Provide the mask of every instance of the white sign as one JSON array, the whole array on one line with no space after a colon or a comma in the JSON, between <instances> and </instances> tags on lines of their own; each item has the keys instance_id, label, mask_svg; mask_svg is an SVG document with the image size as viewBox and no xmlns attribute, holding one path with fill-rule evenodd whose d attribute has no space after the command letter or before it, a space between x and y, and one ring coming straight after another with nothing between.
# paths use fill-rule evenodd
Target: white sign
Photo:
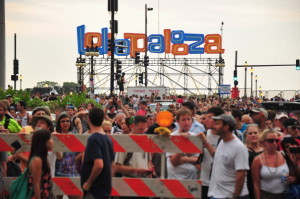
<instances>
[{"instance_id":1,"label":"white sign","mask_svg":"<svg viewBox=\"0 0 300 199\"><path fill-rule=\"evenodd\" d=\"M141 96L141 95L146 96L144 95L151 96L152 93L157 94L158 94L161 98L163 94L165 95L169 95L169 88L167 87L146 87L139 86L135 87L128 87L127 92L128 96L136 95Z\"/></svg>"},{"instance_id":2,"label":"white sign","mask_svg":"<svg viewBox=\"0 0 300 199\"><path fill-rule=\"evenodd\" d=\"M231 85L219 85L219 89L217 90L219 90L219 94L231 94Z\"/></svg>"}]
</instances>

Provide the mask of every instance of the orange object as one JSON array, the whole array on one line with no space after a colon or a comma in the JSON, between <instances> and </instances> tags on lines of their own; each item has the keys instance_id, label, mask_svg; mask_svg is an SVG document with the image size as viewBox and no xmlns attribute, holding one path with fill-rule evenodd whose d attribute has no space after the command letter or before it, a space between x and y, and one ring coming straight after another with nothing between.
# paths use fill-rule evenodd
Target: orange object
<instances>
[{"instance_id":1,"label":"orange object","mask_svg":"<svg viewBox=\"0 0 300 199\"><path fill-rule=\"evenodd\" d=\"M158 113L156 118L157 122L160 125L158 126L164 127L168 127L172 124L173 120L173 116L171 112L167 111L162 111Z\"/></svg>"}]
</instances>

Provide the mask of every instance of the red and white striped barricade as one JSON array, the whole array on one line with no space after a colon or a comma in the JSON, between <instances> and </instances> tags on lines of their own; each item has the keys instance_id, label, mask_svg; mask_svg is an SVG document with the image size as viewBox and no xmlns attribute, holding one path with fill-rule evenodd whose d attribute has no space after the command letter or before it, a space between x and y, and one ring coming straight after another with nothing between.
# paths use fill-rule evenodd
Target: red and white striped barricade
<instances>
[{"instance_id":1,"label":"red and white striped barricade","mask_svg":"<svg viewBox=\"0 0 300 199\"><path fill-rule=\"evenodd\" d=\"M201 198L201 180L180 180L162 179L140 178L113 178L112 185L112 196L123 196L156 197L179 198ZM203 143L197 136L190 136L186 137L182 136L141 135L109 135L113 142L115 152L141 152L164 153L168 152L179 153L203 153ZM53 151L74 152L84 152L87 141L89 135L55 134L52 136L54 140L54 147ZM83 194L80 183L80 177L53 177L53 191L55 195L81 195ZM10 145L17 140L21 144L21 148L17 151L25 152L30 150L31 138L31 134L0 134L0 151L14 151ZM4 178L5 185L4 188L7 192L14 178Z\"/></svg>"}]
</instances>

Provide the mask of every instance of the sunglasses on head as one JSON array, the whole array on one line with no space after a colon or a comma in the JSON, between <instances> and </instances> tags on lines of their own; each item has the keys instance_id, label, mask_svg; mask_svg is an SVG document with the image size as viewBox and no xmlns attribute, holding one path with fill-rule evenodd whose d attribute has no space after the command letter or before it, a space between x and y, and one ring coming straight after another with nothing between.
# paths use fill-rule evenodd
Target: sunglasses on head
<instances>
[{"instance_id":1,"label":"sunglasses on head","mask_svg":"<svg viewBox=\"0 0 300 199\"><path fill-rule=\"evenodd\" d=\"M300 130L300 126L292 125L293 126L288 126L288 128L291 128L293 130L298 130L296 129Z\"/></svg>"},{"instance_id":2,"label":"sunglasses on head","mask_svg":"<svg viewBox=\"0 0 300 199\"><path fill-rule=\"evenodd\" d=\"M265 141L269 143L275 143L273 142L278 143L279 141L279 139L266 139Z\"/></svg>"}]
</instances>

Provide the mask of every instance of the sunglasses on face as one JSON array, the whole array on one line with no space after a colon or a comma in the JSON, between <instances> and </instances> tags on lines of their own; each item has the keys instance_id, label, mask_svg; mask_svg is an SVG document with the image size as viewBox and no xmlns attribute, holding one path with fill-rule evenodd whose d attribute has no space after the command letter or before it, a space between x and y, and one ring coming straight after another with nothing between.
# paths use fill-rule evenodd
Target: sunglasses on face
<instances>
[{"instance_id":1,"label":"sunglasses on face","mask_svg":"<svg viewBox=\"0 0 300 199\"><path fill-rule=\"evenodd\" d=\"M292 125L293 126L289 126L287 127L293 130L300 130L300 126Z\"/></svg>"},{"instance_id":2,"label":"sunglasses on face","mask_svg":"<svg viewBox=\"0 0 300 199\"><path fill-rule=\"evenodd\" d=\"M273 143L275 142L276 143L280 142L279 141L279 139L266 139L265 141L272 144Z\"/></svg>"}]
</instances>

